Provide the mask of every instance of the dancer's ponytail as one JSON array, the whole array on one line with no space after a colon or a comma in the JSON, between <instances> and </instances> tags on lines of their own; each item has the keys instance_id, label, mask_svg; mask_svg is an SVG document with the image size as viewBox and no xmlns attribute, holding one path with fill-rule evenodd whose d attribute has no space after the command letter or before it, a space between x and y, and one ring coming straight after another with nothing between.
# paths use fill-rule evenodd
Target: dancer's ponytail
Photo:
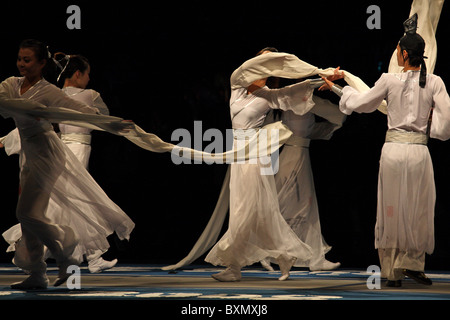
<instances>
[{"instance_id":1,"label":"dancer's ponytail","mask_svg":"<svg viewBox=\"0 0 450 320\"><path fill-rule=\"evenodd\" d=\"M57 78L57 83L59 87L63 87L66 79L71 78L76 71L79 71L83 73L88 69L89 63L88 59L80 55L69 55L59 52L54 55L54 59L60 70L59 74Z\"/></svg>"},{"instance_id":2,"label":"dancer's ponytail","mask_svg":"<svg viewBox=\"0 0 450 320\"><path fill-rule=\"evenodd\" d=\"M419 83L420 87L424 88L426 84L427 67L424 59L428 58L424 56L425 48L425 42L423 38L416 32L417 28L418 15L416 13L411 17L404 22L403 24L405 32L405 35L400 39L399 44L401 51L405 50L408 54L409 64L414 67L421 67L420 74Z\"/></svg>"},{"instance_id":3,"label":"dancer's ponytail","mask_svg":"<svg viewBox=\"0 0 450 320\"><path fill-rule=\"evenodd\" d=\"M422 56L421 63L421 69L420 73L419 84L421 88L424 88L426 84L426 80L427 70L426 64L424 59L428 57L426 57Z\"/></svg>"}]
</instances>

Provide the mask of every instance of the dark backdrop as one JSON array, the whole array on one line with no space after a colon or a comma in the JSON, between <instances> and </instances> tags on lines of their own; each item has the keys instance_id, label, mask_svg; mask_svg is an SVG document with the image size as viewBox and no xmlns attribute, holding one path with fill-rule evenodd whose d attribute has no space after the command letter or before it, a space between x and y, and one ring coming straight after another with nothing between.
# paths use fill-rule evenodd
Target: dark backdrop
<instances>
[{"instance_id":1,"label":"dark backdrop","mask_svg":"<svg viewBox=\"0 0 450 320\"><path fill-rule=\"evenodd\" d=\"M193 131L193 121L202 121L203 129L216 128L223 132L230 127L229 106L229 77L235 68L265 46L275 46L281 51L295 54L303 60L322 68L339 66L359 76L370 86L387 70L391 55L403 33L402 22L408 17L412 0L397 1L311 2L304 8L303 2L279 1L270 3L254 1L240 2L150 2L60 1L54 4L22 3L7 6L0 13L0 79L18 74L15 64L18 45L23 38L36 38L47 42L51 52L80 53L89 58L92 66L90 87L100 92L113 115L133 120L144 129L170 142L172 132L179 127ZM169 154L151 153L140 148L123 138L102 132L94 132L93 137L90 172L105 191L137 224L129 242L119 242L113 235L107 258L118 257L121 262L146 263L174 263L187 254L204 228L214 208L227 167L216 164L174 165ZM386 117L378 111L371 114L352 114L330 141L313 141L310 148L323 234L326 240L334 248L327 256L331 261L341 261L343 267L365 267L378 263L374 242L378 164L386 128ZM450 236L447 231L450 224L449 211L450 161L449 142L431 140L429 147L434 162L437 192L436 215L436 248L434 254L427 258L427 269L450 270ZM0 152L2 205L0 231L5 230L16 223L14 211L17 199L18 179L18 159ZM438 57L435 72L448 84L450 80L448 58L450 51L448 43L450 7L445 3L437 31ZM81 30L68 30L66 26L66 9L72 3L81 7ZM381 30L369 30L366 25L368 5L377 4L381 10ZM0 119L0 135L6 135L14 126L11 119ZM13 255L5 253L7 243L0 241L0 262L9 262ZM321 94L337 102L333 93Z\"/></svg>"}]
</instances>

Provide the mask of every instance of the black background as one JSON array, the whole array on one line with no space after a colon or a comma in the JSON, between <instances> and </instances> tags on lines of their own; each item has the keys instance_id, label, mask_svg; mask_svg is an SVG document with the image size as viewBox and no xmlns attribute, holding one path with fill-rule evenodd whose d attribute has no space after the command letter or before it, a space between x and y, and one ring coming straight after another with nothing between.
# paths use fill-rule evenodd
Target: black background
<instances>
[{"instance_id":1,"label":"black background","mask_svg":"<svg viewBox=\"0 0 450 320\"><path fill-rule=\"evenodd\" d=\"M391 55L403 33L402 24L409 16L411 0L391 1L307 1L273 1L269 3L258 1L235 2L161 1L87 2L21 3L4 7L0 13L0 79L18 74L15 63L19 42L26 38L35 38L47 43L51 52L61 51L70 54L84 54L91 62L91 81L89 87L100 92L113 115L133 120L146 131L154 133L166 141L171 141L172 131L183 127L193 132L194 121L202 121L203 129L216 128L224 132L231 125L229 113L229 77L235 68L265 46L275 46L281 51L292 53L305 61L322 68L340 66L358 76L370 86L387 70ZM94 132L90 165L91 174L105 191L137 224L129 242L118 242L112 235L110 251L104 257L119 258L119 262L171 264L178 261L187 254L205 227L215 206L227 167L219 164L174 165L169 154L157 154L141 149L126 139L103 132ZM333 248L326 258L332 261L340 261L345 268L365 267L378 263L374 242L378 164L386 128L386 117L378 111L371 114L352 114L330 141L313 141L310 148L323 234L326 240ZM450 270L450 197L449 142L431 140L429 147L434 162L437 197L435 221L436 247L434 254L427 258L426 269ZM0 232L16 223L14 211L17 200L18 180L18 158L0 152L1 184L1 209ZM450 80L449 5L444 4L437 32L438 56L435 71L448 84ZM70 30L66 27L67 7L76 3L81 9L81 30ZM381 29L369 30L365 24L370 15L365 11L373 3L381 8ZM14 126L11 119L0 119L0 135L6 135ZM5 252L8 244L0 241L0 262L10 262L12 255ZM337 102L336 97L328 92L321 95Z\"/></svg>"}]
</instances>

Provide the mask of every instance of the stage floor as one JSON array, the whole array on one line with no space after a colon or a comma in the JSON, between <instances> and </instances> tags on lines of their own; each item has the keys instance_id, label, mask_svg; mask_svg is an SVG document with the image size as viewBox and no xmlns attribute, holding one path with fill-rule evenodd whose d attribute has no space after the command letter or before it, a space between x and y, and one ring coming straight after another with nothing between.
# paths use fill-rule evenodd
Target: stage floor
<instances>
[{"instance_id":1,"label":"stage floor","mask_svg":"<svg viewBox=\"0 0 450 320\"><path fill-rule=\"evenodd\" d=\"M335 301L344 300L450 300L450 272L431 271L426 273L433 281L433 285L427 286L419 284L410 279L404 279L402 288L390 288L385 286L385 282L382 278L380 288L369 289L367 284L370 274L363 270L353 270L339 269L332 271L311 272L304 269L292 269L290 278L286 281L276 280L280 275L279 271L269 272L259 267L250 267L242 269L242 281L229 283L219 282L210 277L211 275L224 269L205 265L191 265L184 269L173 272L165 271L158 265L133 265L119 264L112 269L96 274L89 273L86 266L80 266L79 289L68 289L78 284L73 277L69 284L58 287L49 286L47 290L37 290L23 291L10 289L10 284L22 280L27 277L21 270L9 264L2 264L0 268L0 300L157 300L226 301L235 300L244 301L267 300L331 300ZM48 275L51 283L56 279L57 270L55 266L49 265Z\"/></svg>"}]
</instances>

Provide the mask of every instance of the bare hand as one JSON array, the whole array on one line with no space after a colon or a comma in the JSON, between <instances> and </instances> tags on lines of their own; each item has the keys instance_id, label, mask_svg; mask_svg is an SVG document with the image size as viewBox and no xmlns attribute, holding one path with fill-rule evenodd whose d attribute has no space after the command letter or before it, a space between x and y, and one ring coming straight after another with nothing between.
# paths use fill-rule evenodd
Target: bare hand
<instances>
[{"instance_id":1,"label":"bare hand","mask_svg":"<svg viewBox=\"0 0 450 320\"><path fill-rule=\"evenodd\" d=\"M330 76L327 77L328 80L333 81L334 81L344 78L344 73L342 70L340 73L340 67L338 67L334 70L334 74Z\"/></svg>"},{"instance_id":2,"label":"bare hand","mask_svg":"<svg viewBox=\"0 0 450 320\"><path fill-rule=\"evenodd\" d=\"M328 80L328 78L322 77L322 78L325 82L325 84L324 84L317 90L322 91L327 90L331 90L331 89L334 84L332 81Z\"/></svg>"}]
</instances>

